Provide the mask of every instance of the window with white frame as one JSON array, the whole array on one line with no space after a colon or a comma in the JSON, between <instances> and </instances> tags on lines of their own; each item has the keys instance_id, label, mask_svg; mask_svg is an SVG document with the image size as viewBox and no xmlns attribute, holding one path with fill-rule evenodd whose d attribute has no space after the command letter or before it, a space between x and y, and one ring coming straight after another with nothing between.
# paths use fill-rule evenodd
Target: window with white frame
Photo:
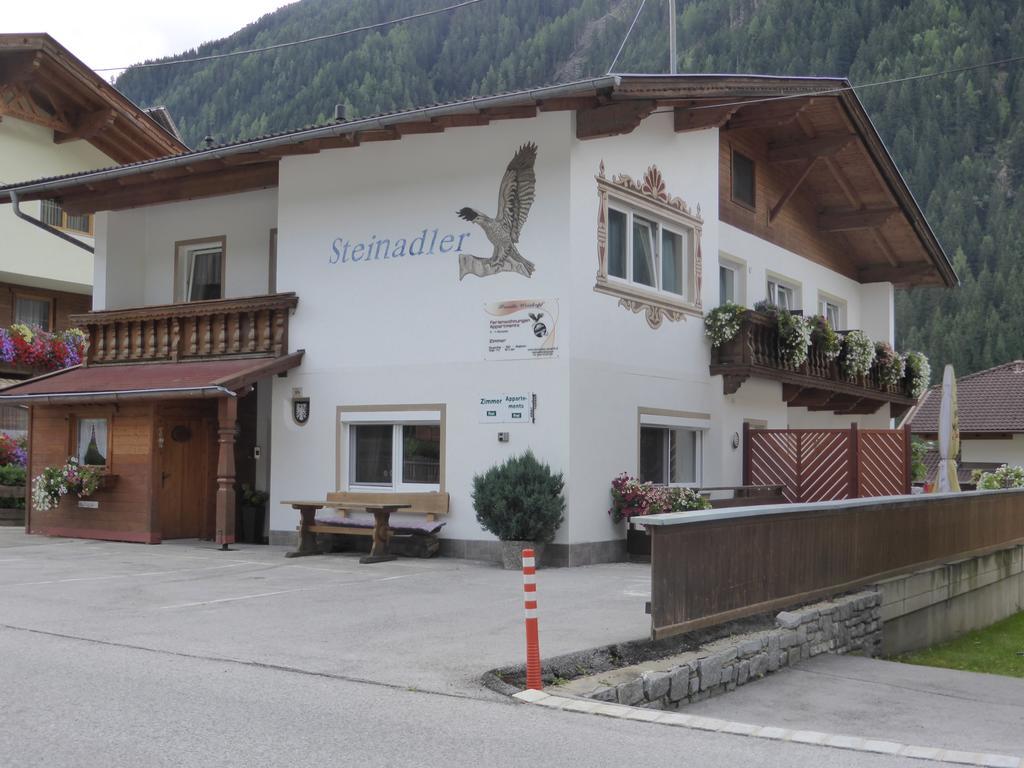
<instances>
[{"instance_id":1,"label":"window with white frame","mask_svg":"<svg viewBox=\"0 0 1024 768\"><path fill-rule=\"evenodd\" d=\"M741 305L745 304L745 288L746 268L741 262L724 256L720 254L719 259L719 303L724 304L729 302Z\"/></svg>"},{"instance_id":2,"label":"window with white frame","mask_svg":"<svg viewBox=\"0 0 1024 768\"><path fill-rule=\"evenodd\" d=\"M704 435L710 423L708 417L701 415L673 416L670 412L645 412L641 408L639 441L638 478L643 482L650 482L661 485L698 486L702 483L702 452Z\"/></svg>"},{"instance_id":3,"label":"window with white frame","mask_svg":"<svg viewBox=\"0 0 1024 768\"><path fill-rule=\"evenodd\" d=\"M175 302L189 302L224 298L225 246L225 238L219 237L207 240L183 241L176 244L175 263Z\"/></svg>"},{"instance_id":4,"label":"window with white frame","mask_svg":"<svg viewBox=\"0 0 1024 768\"><path fill-rule=\"evenodd\" d=\"M412 492L439 491L443 483L443 421L440 411L387 411L359 410L341 413L341 423L344 433L346 484L349 490Z\"/></svg>"},{"instance_id":5,"label":"window with white frame","mask_svg":"<svg viewBox=\"0 0 1024 768\"><path fill-rule=\"evenodd\" d=\"M793 311L800 309L799 304L799 290L795 284L789 283L770 275L767 279L767 301L782 309Z\"/></svg>"},{"instance_id":6,"label":"window with white frame","mask_svg":"<svg viewBox=\"0 0 1024 768\"><path fill-rule=\"evenodd\" d=\"M682 224L670 223L632 209L620 201L610 199L608 211L608 276L691 302L693 297L694 232Z\"/></svg>"},{"instance_id":7,"label":"window with white frame","mask_svg":"<svg viewBox=\"0 0 1024 768\"><path fill-rule=\"evenodd\" d=\"M819 294L819 304L818 311L821 316L825 317L827 321L832 328L841 330L845 328L846 320L846 307L845 302L830 296L823 294Z\"/></svg>"}]
</instances>

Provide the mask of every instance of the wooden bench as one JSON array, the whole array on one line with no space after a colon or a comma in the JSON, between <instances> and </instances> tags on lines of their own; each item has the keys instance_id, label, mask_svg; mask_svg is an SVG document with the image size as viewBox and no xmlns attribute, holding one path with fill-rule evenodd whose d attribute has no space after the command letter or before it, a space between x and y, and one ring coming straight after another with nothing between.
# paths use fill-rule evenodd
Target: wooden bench
<instances>
[{"instance_id":1,"label":"wooden bench","mask_svg":"<svg viewBox=\"0 0 1024 768\"><path fill-rule=\"evenodd\" d=\"M316 544L316 534L372 536L373 541L370 555L360 559L361 564L395 559L389 551L391 537L397 532L424 540L419 555L429 557L436 553L439 546L435 532L443 523L438 524L439 517L448 513L449 497L447 493L365 493L341 491L328 493L326 501L283 501L300 512L299 545L297 550L286 555L292 557L321 553ZM423 515L424 525L415 524L393 526L390 517L395 512ZM352 517L354 510L373 513L373 523ZM317 520L317 512L322 509L333 510L333 520Z\"/></svg>"}]
</instances>

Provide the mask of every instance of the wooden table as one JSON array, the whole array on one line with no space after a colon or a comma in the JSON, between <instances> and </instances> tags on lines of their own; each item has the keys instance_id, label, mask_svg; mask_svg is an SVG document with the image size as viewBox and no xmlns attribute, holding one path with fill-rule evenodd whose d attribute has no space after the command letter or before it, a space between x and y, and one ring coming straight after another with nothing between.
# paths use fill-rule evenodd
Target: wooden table
<instances>
[{"instance_id":1,"label":"wooden table","mask_svg":"<svg viewBox=\"0 0 1024 768\"><path fill-rule=\"evenodd\" d=\"M370 554L359 559L361 564L368 564L393 560L397 557L388 553L388 547L390 536L390 515L397 510L410 508L411 504L369 504L323 500L309 501L297 501L293 500L280 502L299 510L301 519L299 531L300 535L299 546L297 551L286 553L285 557L296 557L319 554L315 540L316 526L315 517L316 511L322 508L349 510L365 510L374 514L373 540Z\"/></svg>"}]
</instances>

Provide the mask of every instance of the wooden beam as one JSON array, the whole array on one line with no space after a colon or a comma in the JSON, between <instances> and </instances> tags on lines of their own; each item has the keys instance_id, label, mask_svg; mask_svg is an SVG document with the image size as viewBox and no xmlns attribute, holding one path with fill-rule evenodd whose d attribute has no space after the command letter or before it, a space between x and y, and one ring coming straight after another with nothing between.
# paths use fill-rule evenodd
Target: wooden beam
<instances>
[{"instance_id":1,"label":"wooden beam","mask_svg":"<svg viewBox=\"0 0 1024 768\"><path fill-rule=\"evenodd\" d=\"M405 123L398 124L394 126L400 136L423 134L441 133L445 130L444 126L434 123L426 121L421 122Z\"/></svg>"},{"instance_id":2,"label":"wooden beam","mask_svg":"<svg viewBox=\"0 0 1024 768\"><path fill-rule=\"evenodd\" d=\"M775 127L787 124L797 119L798 115L809 106L811 100L804 98L797 99L784 99L763 103L759 103L740 107L737 113L728 120L726 127L729 131L750 128L758 128Z\"/></svg>"},{"instance_id":3,"label":"wooden beam","mask_svg":"<svg viewBox=\"0 0 1024 768\"><path fill-rule=\"evenodd\" d=\"M837 394L832 391L826 389L808 388L798 385L783 383L783 399L790 407L823 407Z\"/></svg>"},{"instance_id":4,"label":"wooden beam","mask_svg":"<svg viewBox=\"0 0 1024 768\"><path fill-rule=\"evenodd\" d=\"M812 158L806 162L803 168L791 185L787 188L776 204L772 207L769 213L769 224L775 219L784 207L792 198L806 179L815 165L817 158Z\"/></svg>"},{"instance_id":5,"label":"wooden beam","mask_svg":"<svg viewBox=\"0 0 1024 768\"><path fill-rule=\"evenodd\" d=\"M922 263L908 264L904 263L896 266L881 264L873 264L862 267L858 271L858 279L861 283L884 282L890 282L897 285L922 284L941 281L939 273L933 265Z\"/></svg>"},{"instance_id":6,"label":"wooden beam","mask_svg":"<svg viewBox=\"0 0 1024 768\"><path fill-rule=\"evenodd\" d=\"M319 140L309 140L299 143L289 144L260 151L269 158L278 158L288 156L294 156L308 154L316 154L322 149Z\"/></svg>"},{"instance_id":7,"label":"wooden beam","mask_svg":"<svg viewBox=\"0 0 1024 768\"><path fill-rule=\"evenodd\" d=\"M454 114L433 118L433 122L446 128L484 126L489 124L491 118L486 115L482 114Z\"/></svg>"},{"instance_id":8,"label":"wooden beam","mask_svg":"<svg viewBox=\"0 0 1024 768\"><path fill-rule=\"evenodd\" d=\"M716 127L721 128L740 109L739 104L730 106L697 106L693 108L677 107L674 111L674 129L677 133Z\"/></svg>"},{"instance_id":9,"label":"wooden beam","mask_svg":"<svg viewBox=\"0 0 1024 768\"><path fill-rule=\"evenodd\" d=\"M93 138L113 125L117 115L115 110L110 108L99 110L79 117L74 123L74 128L70 133L54 132L53 141L57 144L78 140L87 140Z\"/></svg>"},{"instance_id":10,"label":"wooden beam","mask_svg":"<svg viewBox=\"0 0 1024 768\"><path fill-rule=\"evenodd\" d=\"M398 131L394 128L390 128L371 129L360 131L357 135L360 142L370 142L396 140L400 138Z\"/></svg>"},{"instance_id":11,"label":"wooden beam","mask_svg":"<svg viewBox=\"0 0 1024 768\"><path fill-rule=\"evenodd\" d=\"M884 208L863 208L851 210L840 210L832 209L821 212L818 217L818 229L825 232L836 232L876 228L884 225L889 218L898 212L898 208L890 207Z\"/></svg>"},{"instance_id":12,"label":"wooden beam","mask_svg":"<svg viewBox=\"0 0 1024 768\"><path fill-rule=\"evenodd\" d=\"M73 130L72 126L66 121L44 109L24 86L16 85L0 85L0 116L7 116L15 118L57 131L68 132Z\"/></svg>"},{"instance_id":13,"label":"wooden beam","mask_svg":"<svg viewBox=\"0 0 1024 768\"><path fill-rule=\"evenodd\" d=\"M836 183L844 194L851 206L858 208L862 205L860 199L852 185L832 157L825 157L823 160L830 171Z\"/></svg>"},{"instance_id":14,"label":"wooden beam","mask_svg":"<svg viewBox=\"0 0 1024 768\"><path fill-rule=\"evenodd\" d=\"M892 267L898 266L899 262L892 248L886 239L880 228L876 228L870 231L875 241L883 255Z\"/></svg>"},{"instance_id":15,"label":"wooden beam","mask_svg":"<svg viewBox=\"0 0 1024 768\"><path fill-rule=\"evenodd\" d=\"M158 183L153 183L98 193L76 192L59 197L58 201L69 213L78 214L107 210L120 210L174 201L201 198L277 186L278 180L278 163L269 161L266 165L248 165L204 174L183 176Z\"/></svg>"},{"instance_id":16,"label":"wooden beam","mask_svg":"<svg viewBox=\"0 0 1024 768\"><path fill-rule=\"evenodd\" d=\"M657 102L651 100L617 102L599 107L577 111L576 128L576 138L582 140L601 138L630 133L637 128L642 120L654 111Z\"/></svg>"},{"instance_id":17,"label":"wooden beam","mask_svg":"<svg viewBox=\"0 0 1024 768\"><path fill-rule=\"evenodd\" d=\"M4 56L0 63L0 83L11 85L27 82L35 78L42 64L43 56L42 51L36 51Z\"/></svg>"},{"instance_id":18,"label":"wooden beam","mask_svg":"<svg viewBox=\"0 0 1024 768\"><path fill-rule=\"evenodd\" d=\"M216 507L216 524L215 543L226 549L235 541L235 456L235 431L237 424L237 399L233 397L218 398L218 422L217 427L218 449Z\"/></svg>"},{"instance_id":19,"label":"wooden beam","mask_svg":"<svg viewBox=\"0 0 1024 768\"><path fill-rule=\"evenodd\" d=\"M767 155L768 162L773 163L815 159L836 154L855 140L856 136L852 134L830 134L811 139L769 144Z\"/></svg>"},{"instance_id":20,"label":"wooden beam","mask_svg":"<svg viewBox=\"0 0 1024 768\"><path fill-rule=\"evenodd\" d=\"M492 119L513 119L532 118L537 116L537 107L533 105L526 105L522 106L515 106L486 109L481 111Z\"/></svg>"},{"instance_id":21,"label":"wooden beam","mask_svg":"<svg viewBox=\"0 0 1024 768\"><path fill-rule=\"evenodd\" d=\"M319 140L320 148L324 149L347 148L354 147L359 145L359 138L354 134L344 134L322 139Z\"/></svg>"},{"instance_id":22,"label":"wooden beam","mask_svg":"<svg viewBox=\"0 0 1024 768\"><path fill-rule=\"evenodd\" d=\"M550 99L539 102L539 109L543 112L572 110L593 108L600 105L599 100L594 96L584 96L582 97L567 97Z\"/></svg>"}]
</instances>

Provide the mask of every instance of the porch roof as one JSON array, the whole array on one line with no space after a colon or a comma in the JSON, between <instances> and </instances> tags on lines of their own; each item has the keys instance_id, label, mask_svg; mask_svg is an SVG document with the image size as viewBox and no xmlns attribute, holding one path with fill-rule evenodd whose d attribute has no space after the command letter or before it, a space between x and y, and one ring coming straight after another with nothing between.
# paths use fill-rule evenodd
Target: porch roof
<instances>
[{"instance_id":1,"label":"porch roof","mask_svg":"<svg viewBox=\"0 0 1024 768\"><path fill-rule=\"evenodd\" d=\"M3 390L0 394L0 404L72 404L139 399L143 400L236 397L259 379L284 372L299 365L304 352L300 351L288 355L275 357L221 359L195 362L169 362L95 365L86 367L80 366L40 376Z\"/></svg>"}]
</instances>

